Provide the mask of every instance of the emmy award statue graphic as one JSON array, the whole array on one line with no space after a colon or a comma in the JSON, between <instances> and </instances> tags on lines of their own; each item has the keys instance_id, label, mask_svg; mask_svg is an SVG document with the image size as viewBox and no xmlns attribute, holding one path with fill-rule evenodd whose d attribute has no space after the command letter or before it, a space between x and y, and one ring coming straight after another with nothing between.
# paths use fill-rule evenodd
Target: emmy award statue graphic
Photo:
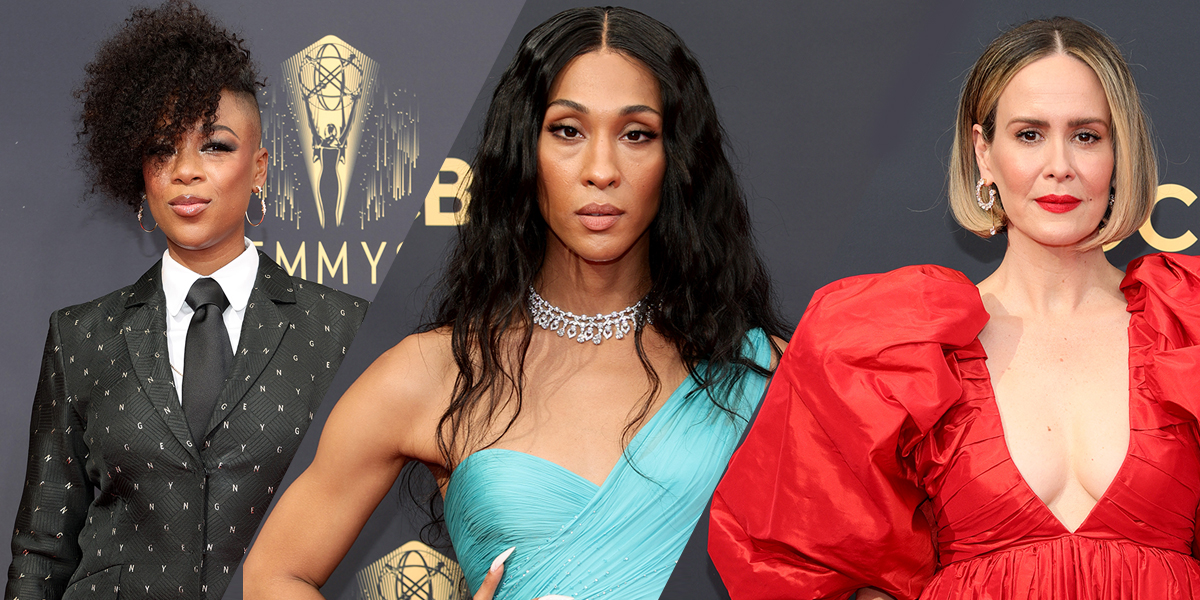
<instances>
[{"instance_id":1,"label":"emmy award statue graphic","mask_svg":"<svg viewBox=\"0 0 1200 600\"><path fill-rule=\"evenodd\" d=\"M327 279L339 283L344 290L370 297L391 263L401 243L405 223L383 224L388 218L413 219L420 207L413 197L413 174L420 154L418 94L388 80L381 64L337 36L325 35L280 63L281 84L262 92L263 146L269 150L268 178L264 190L272 239L256 243L290 274L324 284Z\"/></svg>"},{"instance_id":2,"label":"emmy award statue graphic","mask_svg":"<svg viewBox=\"0 0 1200 600\"><path fill-rule=\"evenodd\" d=\"M358 147L362 134L364 115L370 111L378 70L376 63L337 37L330 34L297 54L285 64L285 84L298 111L303 113L304 125L297 128L304 154L310 157L307 168L315 202L318 222L324 229L331 220L334 226L341 226ZM326 164L331 164L336 174L337 188L336 201L331 219L322 192L322 180Z\"/></svg>"},{"instance_id":3,"label":"emmy award statue graphic","mask_svg":"<svg viewBox=\"0 0 1200 600\"><path fill-rule=\"evenodd\" d=\"M418 541L410 541L362 570L357 575L361 600L469 600L461 570L456 562Z\"/></svg>"}]
</instances>

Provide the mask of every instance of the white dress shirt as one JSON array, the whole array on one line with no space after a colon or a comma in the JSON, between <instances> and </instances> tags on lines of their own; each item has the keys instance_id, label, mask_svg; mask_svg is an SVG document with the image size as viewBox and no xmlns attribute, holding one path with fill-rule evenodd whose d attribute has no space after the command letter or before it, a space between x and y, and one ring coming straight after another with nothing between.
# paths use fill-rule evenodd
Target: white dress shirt
<instances>
[{"instance_id":1,"label":"white dress shirt","mask_svg":"<svg viewBox=\"0 0 1200 600\"><path fill-rule=\"evenodd\" d=\"M176 261L165 250L162 262L162 281L167 312L166 333L168 340L168 356L178 397L181 403L186 335L194 311L186 302L186 297L193 283L202 276L188 269ZM230 304L222 314L232 347L231 351L236 353L248 300L254 286L259 265L258 250L249 239L245 237L245 249L239 256L209 276L219 283Z\"/></svg>"}]
</instances>

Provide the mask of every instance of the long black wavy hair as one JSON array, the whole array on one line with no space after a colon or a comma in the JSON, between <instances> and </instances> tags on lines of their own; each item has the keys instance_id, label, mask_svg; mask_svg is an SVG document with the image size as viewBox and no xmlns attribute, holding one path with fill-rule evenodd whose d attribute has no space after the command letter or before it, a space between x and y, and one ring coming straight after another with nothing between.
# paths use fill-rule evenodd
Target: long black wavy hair
<instances>
[{"instance_id":1,"label":"long black wavy hair","mask_svg":"<svg viewBox=\"0 0 1200 600\"><path fill-rule=\"evenodd\" d=\"M82 103L78 140L83 153L84 167L92 177L94 192L99 190L110 200L138 209L144 188L143 163L170 153L189 130L199 123L205 135L211 134L222 91L228 90L243 97L257 108L257 89L263 85L243 39L223 28L187 0L169 0L157 8L136 9L115 35L102 44L92 62L85 67L86 79L75 95Z\"/></svg>"},{"instance_id":2,"label":"long black wavy hair","mask_svg":"<svg viewBox=\"0 0 1200 600\"><path fill-rule=\"evenodd\" d=\"M658 212L649 231L651 287L648 296L652 326L676 347L689 373L716 406L734 415L723 394L749 371L766 375L770 372L742 355L743 339L749 330L761 327L768 335L787 336L786 327L773 302L768 274L753 245L750 220L744 197L724 148L723 130L699 64L674 31L640 12L617 7L571 9L555 15L527 34L495 88L474 162L465 221L435 295L436 314L422 329L450 328L458 373L451 402L440 421L438 443L448 468L456 464L466 450L494 444L515 421L521 409L525 357L532 335L532 323L526 308L526 294L542 265L549 230L538 208L537 145L551 85L573 58L604 48L638 60L656 76L661 96L666 164ZM652 385L639 412L626 429L626 438L646 417L660 388L660 379L646 357L640 329L634 337L636 350ZM506 402L517 403L500 435L481 444ZM697 370L700 361L707 361L707 369Z\"/></svg>"}]
</instances>

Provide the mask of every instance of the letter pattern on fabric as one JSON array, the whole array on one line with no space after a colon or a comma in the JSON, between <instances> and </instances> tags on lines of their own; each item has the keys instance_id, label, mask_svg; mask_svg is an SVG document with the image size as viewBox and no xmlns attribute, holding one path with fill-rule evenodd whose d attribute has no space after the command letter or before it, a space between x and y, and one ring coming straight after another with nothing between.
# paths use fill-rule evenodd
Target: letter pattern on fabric
<instances>
[{"instance_id":1,"label":"letter pattern on fabric","mask_svg":"<svg viewBox=\"0 0 1200 600\"><path fill-rule=\"evenodd\" d=\"M29 461L12 542L14 556L4 598L218 598L230 581L367 309L366 301L291 276L262 254L227 384L217 398L203 440L194 440L180 405L168 359L159 264L152 268L138 282L94 301L57 311L52 318L31 420Z\"/></svg>"}]
</instances>

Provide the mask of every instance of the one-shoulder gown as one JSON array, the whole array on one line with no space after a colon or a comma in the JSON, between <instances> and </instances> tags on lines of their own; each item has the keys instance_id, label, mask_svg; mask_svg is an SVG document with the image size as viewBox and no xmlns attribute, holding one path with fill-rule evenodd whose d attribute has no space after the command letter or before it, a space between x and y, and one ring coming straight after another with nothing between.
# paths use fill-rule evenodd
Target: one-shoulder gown
<instances>
[{"instance_id":1,"label":"one-shoulder gown","mask_svg":"<svg viewBox=\"0 0 1200 600\"><path fill-rule=\"evenodd\" d=\"M1088 516L1074 532L1066 529L1021 477L1009 454L978 334L989 319L975 287L961 272L927 265L839 281L817 292L783 359L756 422L714 496L709 550L734 600L777 598L846 598L858 588L877 587L900 599L1200 599L1200 564L1197 560L1197 511L1200 506L1200 442L1196 433L1200 406L1200 258L1152 254L1131 263L1121 286L1129 308L1129 446L1122 467Z\"/></svg>"},{"instance_id":2,"label":"one-shoulder gown","mask_svg":"<svg viewBox=\"0 0 1200 600\"><path fill-rule=\"evenodd\" d=\"M508 560L495 600L528 600L550 594L568 595L578 600L607 597L631 600L658 598L766 387L766 378L748 371L728 394L725 404L737 413L736 417L717 408L689 376L637 433L601 487L550 461L507 449L486 449L471 454L457 466L446 489L444 514L450 536L471 591L479 588L493 558L511 546L517 548ZM749 332L743 346L743 355L768 368L772 349L761 329Z\"/></svg>"}]
</instances>

